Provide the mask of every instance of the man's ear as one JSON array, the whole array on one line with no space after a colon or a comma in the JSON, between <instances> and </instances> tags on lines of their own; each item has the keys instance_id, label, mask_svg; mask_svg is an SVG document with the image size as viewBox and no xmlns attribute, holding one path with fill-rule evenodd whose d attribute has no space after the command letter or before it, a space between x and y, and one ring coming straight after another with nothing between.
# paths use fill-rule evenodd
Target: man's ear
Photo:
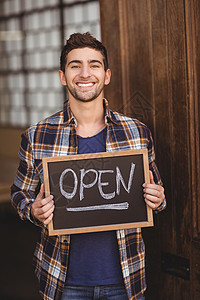
<instances>
[{"instance_id":1,"label":"man's ear","mask_svg":"<svg viewBox=\"0 0 200 300\"><path fill-rule=\"evenodd\" d=\"M59 78L62 85L65 86L67 85L64 72L61 70L59 70Z\"/></svg>"},{"instance_id":2,"label":"man's ear","mask_svg":"<svg viewBox=\"0 0 200 300\"><path fill-rule=\"evenodd\" d=\"M105 85L108 85L110 83L111 75L111 70L109 69L106 70L105 79Z\"/></svg>"}]
</instances>

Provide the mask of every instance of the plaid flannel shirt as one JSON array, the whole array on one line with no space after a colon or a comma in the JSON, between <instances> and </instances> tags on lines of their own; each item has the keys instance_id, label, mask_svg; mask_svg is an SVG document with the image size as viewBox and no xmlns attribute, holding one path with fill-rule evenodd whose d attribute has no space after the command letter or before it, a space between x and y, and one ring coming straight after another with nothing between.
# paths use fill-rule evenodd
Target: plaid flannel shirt
<instances>
[{"instance_id":1,"label":"plaid flannel shirt","mask_svg":"<svg viewBox=\"0 0 200 300\"><path fill-rule=\"evenodd\" d=\"M31 206L39 190L40 185L43 181L42 157L73 155L77 154L76 121L70 109L68 100L66 101L63 110L44 120L26 130L22 137L21 147L19 152L20 162L16 178L11 190L11 199L13 205L17 210L22 219L27 219L41 227L41 234L35 250L33 261L34 269L40 284L40 293L45 300L57 300L61 299L66 279L68 259L70 246L70 235L49 236L47 228L41 223L31 216ZM115 151L148 148L149 166L153 173L155 182L161 185L161 180L155 162L155 157L152 137L148 128L143 124L137 120L122 115L109 109L107 101L104 99L105 113L105 121L107 125L107 129L106 152ZM116 232L119 248L122 272L129 300L138 299L146 289L145 272L145 250L140 227L135 229L117 230ZM160 211L165 208L166 203L164 200L162 204L159 208Z\"/></svg>"}]
</instances>

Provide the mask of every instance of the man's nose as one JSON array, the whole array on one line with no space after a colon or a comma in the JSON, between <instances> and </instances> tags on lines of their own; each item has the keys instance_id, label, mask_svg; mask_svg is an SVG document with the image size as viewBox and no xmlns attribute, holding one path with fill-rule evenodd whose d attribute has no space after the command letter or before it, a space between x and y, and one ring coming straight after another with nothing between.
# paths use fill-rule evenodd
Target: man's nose
<instances>
[{"instance_id":1,"label":"man's nose","mask_svg":"<svg viewBox=\"0 0 200 300\"><path fill-rule=\"evenodd\" d=\"M85 65L86 66L82 66L80 74L81 77L86 78L90 77L91 73L90 67Z\"/></svg>"}]
</instances>

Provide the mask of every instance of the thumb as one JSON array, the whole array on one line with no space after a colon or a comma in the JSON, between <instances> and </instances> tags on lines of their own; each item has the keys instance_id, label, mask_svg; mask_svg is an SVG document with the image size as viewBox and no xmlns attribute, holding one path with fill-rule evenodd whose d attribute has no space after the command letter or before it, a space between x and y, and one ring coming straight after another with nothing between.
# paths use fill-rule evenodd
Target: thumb
<instances>
[{"instance_id":1,"label":"thumb","mask_svg":"<svg viewBox=\"0 0 200 300\"><path fill-rule=\"evenodd\" d=\"M37 196L37 199L40 200L44 198L45 188L44 189L44 184L41 184L40 190Z\"/></svg>"},{"instance_id":2,"label":"thumb","mask_svg":"<svg viewBox=\"0 0 200 300\"><path fill-rule=\"evenodd\" d=\"M151 184L155 184L152 171L149 171L150 178L150 182Z\"/></svg>"}]
</instances>

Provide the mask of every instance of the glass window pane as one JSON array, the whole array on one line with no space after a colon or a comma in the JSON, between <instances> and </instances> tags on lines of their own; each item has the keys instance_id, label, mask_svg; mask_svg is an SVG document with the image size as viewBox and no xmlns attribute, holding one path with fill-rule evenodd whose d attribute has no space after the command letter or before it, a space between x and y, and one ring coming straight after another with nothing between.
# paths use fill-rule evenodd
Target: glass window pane
<instances>
[{"instance_id":1,"label":"glass window pane","mask_svg":"<svg viewBox=\"0 0 200 300\"><path fill-rule=\"evenodd\" d=\"M3 6L3 10L5 15L11 14L10 13L10 1L8 0L9 1L4 1Z\"/></svg>"},{"instance_id":2,"label":"glass window pane","mask_svg":"<svg viewBox=\"0 0 200 300\"><path fill-rule=\"evenodd\" d=\"M74 7L75 12L74 15L74 23L83 23L84 20L83 15L83 9L81 5L76 5L78 6Z\"/></svg>"},{"instance_id":3,"label":"glass window pane","mask_svg":"<svg viewBox=\"0 0 200 300\"><path fill-rule=\"evenodd\" d=\"M17 84L19 89L24 89L25 88L24 75L22 74L18 74L17 77Z\"/></svg>"},{"instance_id":4,"label":"glass window pane","mask_svg":"<svg viewBox=\"0 0 200 300\"><path fill-rule=\"evenodd\" d=\"M34 35L32 34L30 34L26 36L26 48L29 50L33 49L35 47L34 42Z\"/></svg>"},{"instance_id":5,"label":"glass window pane","mask_svg":"<svg viewBox=\"0 0 200 300\"><path fill-rule=\"evenodd\" d=\"M33 54L34 58L34 65L31 67L35 68L39 68L37 69L41 68L41 54L37 52Z\"/></svg>"},{"instance_id":6,"label":"glass window pane","mask_svg":"<svg viewBox=\"0 0 200 300\"><path fill-rule=\"evenodd\" d=\"M36 75L38 74L30 73L28 76L28 84L27 88L30 89L36 89L37 87L37 76Z\"/></svg>"},{"instance_id":7,"label":"glass window pane","mask_svg":"<svg viewBox=\"0 0 200 300\"><path fill-rule=\"evenodd\" d=\"M90 22L99 20L100 16L99 15L99 4L97 2L93 2L89 4L88 7L88 19Z\"/></svg>"},{"instance_id":8,"label":"glass window pane","mask_svg":"<svg viewBox=\"0 0 200 300\"><path fill-rule=\"evenodd\" d=\"M38 35L38 45L40 48L44 48L45 47L46 49L47 43L46 41L47 37L45 32L39 32Z\"/></svg>"},{"instance_id":9,"label":"glass window pane","mask_svg":"<svg viewBox=\"0 0 200 300\"><path fill-rule=\"evenodd\" d=\"M36 0L34 1L35 3L35 7L40 8L44 7L45 5L45 0Z\"/></svg>"},{"instance_id":10,"label":"glass window pane","mask_svg":"<svg viewBox=\"0 0 200 300\"><path fill-rule=\"evenodd\" d=\"M50 73L49 74L49 84L52 88L56 89L60 89L62 87L60 82L58 72L52 72Z\"/></svg>"},{"instance_id":11,"label":"glass window pane","mask_svg":"<svg viewBox=\"0 0 200 300\"><path fill-rule=\"evenodd\" d=\"M21 6L21 0L13 0L12 6L13 4L13 9L14 13L16 13L20 12Z\"/></svg>"},{"instance_id":12,"label":"glass window pane","mask_svg":"<svg viewBox=\"0 0 200 300\"><path fill-rule=\"evenodd\" d=\"M12 99L11 101L13 105L14 106L19 107L23 107L24 103L23 98L23 94L18 92L16 92L12 95Z\"/></svg>"},{"instance_id":13,"label":"glass window pane","mask_svg":"<svg viewBox=\"0 0 200 300\"><path fill-rule=\"evenodd\" d=\"M78 31L82 32L89 31L95 35L100 33L98 0L81 4L82 0L63 0L64 10L64 24L60 24L61 20L60 15L60 1L56 0L4 0L0 1L0 9L2 13L7 18L0 22L0 31L15 31L13 35L9 34L5 35L6 40L1 42L0 49L1 60L0 69L0 124L9 124L15 126L27 126L61 109L63 105L63 93L67 94L60 83L58 75L61 48L66 39L71 34ZM61 28L64 27L64 33L65 37L61 38ZM19 38L16 31L24 34Z\"/></svg>"},{"instance_id":14,"label":"glass window pane","mask_svg":"<svg viewBox=\"0 0 200 300\"><path fill-rule=\"evenodd\" d=\"M58 4L58 1L56 0L45 0L45 4L48 5L55 6L53 5Z\"/></svg>"},{"instance_id":15,"label":"glass window pane","mask_svg":"<svg viewBox=\"0 0 200 300\"><path fill-rule=\"evenodd\" d=\"M65 9L64 12L64 20L65 24L69 24L74 22L74 9L73 7L69 7Z\"/></svg>"},{"instance_id":16,"label":"glass window pane","mask_svg":"<svg viewBox=\"0 0 200 300\"><path fill-rule=\"evenodd\" d=\"M43 26L47 28L51 28L52 25L54 25L50 22L53 20L52 15L50 11L47 11L43 13L43 22L44 20Z\"/></svg>"},{"instance_id":17,"label":"glass window pane","mask_svg":"<svg viewBox=\"0 0 200 300\"><path fill-rule=\"evenodd\" d=\"M29 9L33 8L34 2L36 1L32 1L28 0L30 1L24 1L24 6L25 4L24 9L27 10L31 10Z\"/></svg>"},{"instance_id":18,"label":"glass window pane","mask_svg":"<svg viewBox=\"0 0 200 300\"><path fill-rule=\"evenodd\" d=\"M55 63L54 56L52 51L48 51L45 53L46 67L52 68L53 66L54 68Z\"/></svg>"},{"instance_id":19,"label":"glass window pane","mask_svg":"<svg viewBox=\"0 0 200 300\"><path fill-rule=\"evenodd\" d=\"M14 109L10 111L10 118L11 124L20 126L24 126L26 124L26 120L27 116L25 109L22 107L21 106L20 110L18 110Z\"/></svg>"},{"instance_id":20,"label":"glass window pane","mask_svg":"<svg viewBox=\"0 0 200 300\"><path fill-rule=\"evenodd\" d=\"M21 57L18 55L14 55L14 54L10 56L9 59L9 68L13 70L16 70L21 68L22 67L21 62Z\"/></svg>"}]
</instances>

